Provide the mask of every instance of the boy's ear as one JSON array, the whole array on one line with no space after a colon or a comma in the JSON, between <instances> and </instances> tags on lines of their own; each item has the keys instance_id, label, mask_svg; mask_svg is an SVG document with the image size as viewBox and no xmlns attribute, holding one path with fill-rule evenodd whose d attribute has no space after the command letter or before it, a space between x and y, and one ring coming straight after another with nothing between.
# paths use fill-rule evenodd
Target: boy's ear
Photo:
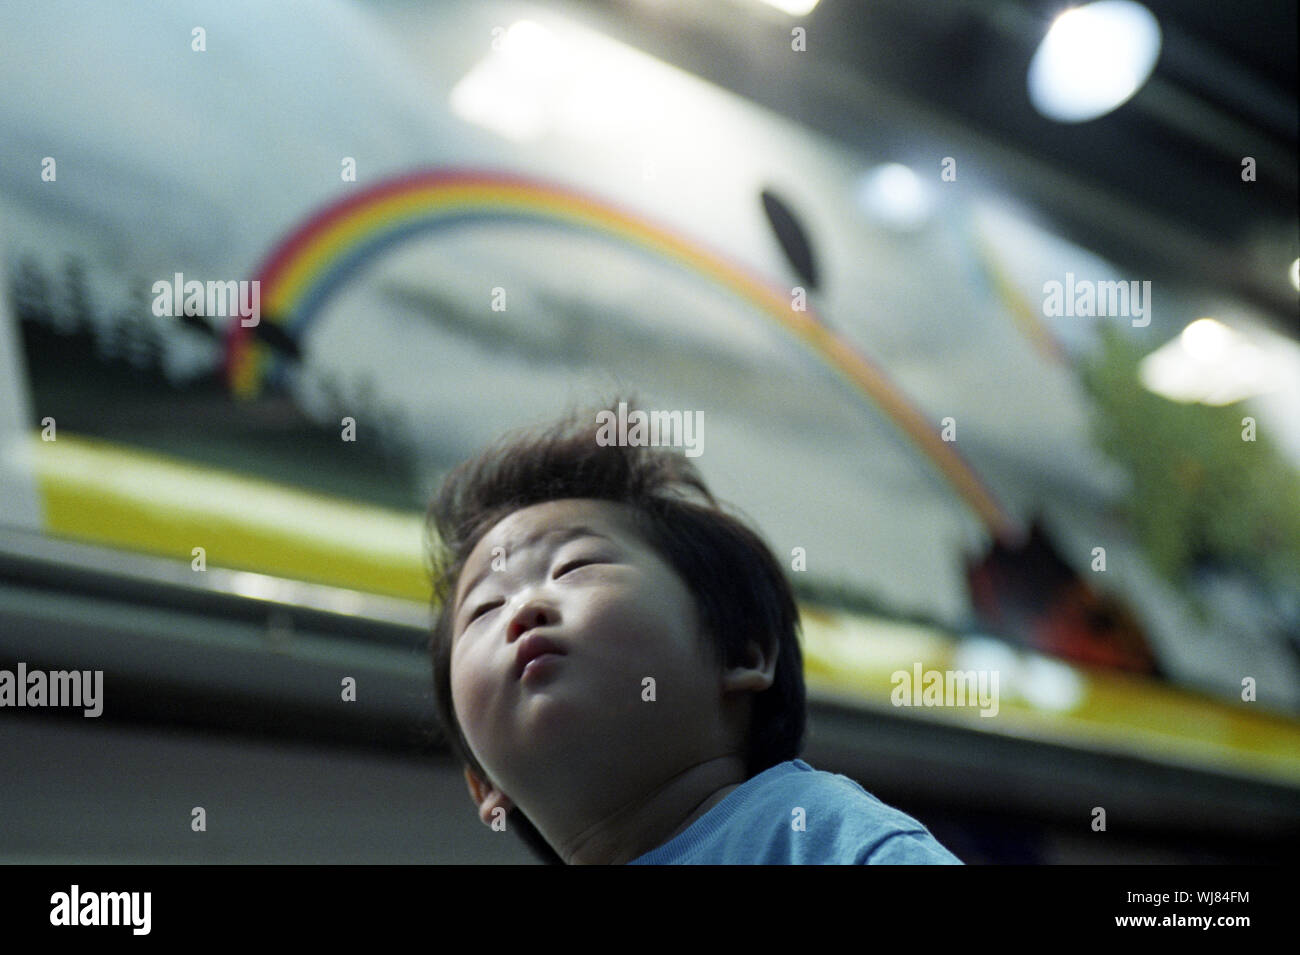
<instances>
[{"instance_id":1,"label":"boy's ear","mask_svg":"<svg viewBox=\"0 0 1300 955\"><path fill-rule=\"evenodd\" d=\"M502 808L507 815L514 805L510 798L495 787L495 785L479 777L470 767L466 766L464 771L467 784L472 799L478 807L481 820L487 825L491 826L494 820L493 815L496 808Z\"/></svg>"},{"instance_id":2,"label":"boy's ear","mask_svg":"<svg viewBox=\"0 0 1300 955\"><path fill-rule=\"evenodd\" d=\"M723 672L723 692L736 691L763 692L773 685L777 658L775 642L766 646L755 639L748 642L743 658L739 664L725 668Z\"/></svg>"}]
</instances>

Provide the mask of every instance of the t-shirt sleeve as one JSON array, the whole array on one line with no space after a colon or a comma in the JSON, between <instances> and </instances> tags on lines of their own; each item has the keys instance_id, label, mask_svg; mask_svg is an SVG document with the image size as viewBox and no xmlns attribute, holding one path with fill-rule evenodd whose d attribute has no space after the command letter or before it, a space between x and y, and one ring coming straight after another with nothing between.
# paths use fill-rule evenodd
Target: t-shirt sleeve
<instances>
[{"instance_id":1,"label":"t-shirt sleeve","mask_svg":"<svg viewBox=\"0 0 1300 955\"><path fill-rule=\"evenodd\" d=\"M862 864L927 865L939 864L954 865L963 865L962 861L945 848L929 832L903 832L894 834L880 843L862 860Z\"/></svg>"}]
</instances>

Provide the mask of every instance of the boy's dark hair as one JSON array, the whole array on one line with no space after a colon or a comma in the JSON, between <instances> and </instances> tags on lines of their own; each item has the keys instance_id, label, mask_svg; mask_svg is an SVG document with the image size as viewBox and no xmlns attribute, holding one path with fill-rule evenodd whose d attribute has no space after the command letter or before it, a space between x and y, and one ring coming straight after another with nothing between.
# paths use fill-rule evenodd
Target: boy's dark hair
<instances>
[{"instance_id":1,"label":"boy's dark hair","mask_svg":"<svg viewBox=\"0 0 1300 955\"><path fill-rule=\"evenodd\" d=\"M739 519L723 511L694 466L678 450L598 444L596 412L570 414L544 430L511 434L448 473L432 500L426 518L436 614L430 640L436 714L452 754L484 779L491 778L473 756L453 711L450 684L451 613L460 574L473 547L499 521L516 510L550 500L574 498L597 499L624 504L641 536L672 568L691 593L712 657L721 666L738 664L747 642L757 635L775 643L777 658L773 686L754 696L746 760L747 778L799 755L806 723L806 700L795 598L781 567L762 539ZM534 852L548 863L562 861L517 807L508 815L508 827L517 829Z\"/></svg>"}]
</instances>

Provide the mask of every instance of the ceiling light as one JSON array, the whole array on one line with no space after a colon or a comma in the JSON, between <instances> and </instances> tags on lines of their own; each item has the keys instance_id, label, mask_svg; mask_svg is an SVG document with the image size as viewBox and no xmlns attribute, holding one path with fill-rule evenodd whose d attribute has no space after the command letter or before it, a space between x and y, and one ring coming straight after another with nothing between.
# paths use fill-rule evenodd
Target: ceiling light
<instances>
[{"instance_id":1,"label":"ceiling light","mask_svg":"<svg viewBox=\"0 0 1300 955\"><path fill-rule=\"evenodd\" d=\"M811 12L818 4L819 0L760 0L765 4L793 16L802 16Z\"/></svg>"},{"instance_id":2,"label":"ceiling light","mask_svg":"<svg viewBox=\"0 0 1300 955\"><path fill-rule=\"evenodd\" d=\"M1199 361L1210 361L1221 357L1234 342L1236 334L1226 326L1212 318L1199 318L1185 327L1180 336L1182 346L1191 356Z\"/></svg>"},{"instance_id":3,"label":"ceiling light","mask_svg":"<svg viewBox=\"0 0 1300 955\"><path fill-rule=\"evenodd\" d=\"M1181 334L1144 358L1139 366L1139 377L1144 387L1173 401L1223 405L1276 390L1286 371L1278 360L1247 335L1212 318L1200 318L1189 324Z\"/></svg>"},{"instance_id":4,"label":"ceiling light","mask_svg":"<svg viewBox=\"0 0 1300 955\"><path fill-rule=\"evenodd\" d=\"M890 163L877 167L864 176L858 189L858 200L861 207L871 219L889 228L906 231L918 229L929 219L933 206L933 197L931 191L912 169L902 164Z\"/></svg>"},{"instance_id":5,"label":"ceiling light","mask_svg":"<svg viewBox=\"0 0 1300 955\"><path fill-rule=\"evenodd\" d=\"M1027 77L1030 100L1039 112L1050 119L1068 123L1081 122L1107 114L1131 98L1151 75L1160 52L1161 34L1156 18L1142 5L1128 0L1104 0L1065 11L1055 19L1031 61Z\"/></svg>"}]
</instances>

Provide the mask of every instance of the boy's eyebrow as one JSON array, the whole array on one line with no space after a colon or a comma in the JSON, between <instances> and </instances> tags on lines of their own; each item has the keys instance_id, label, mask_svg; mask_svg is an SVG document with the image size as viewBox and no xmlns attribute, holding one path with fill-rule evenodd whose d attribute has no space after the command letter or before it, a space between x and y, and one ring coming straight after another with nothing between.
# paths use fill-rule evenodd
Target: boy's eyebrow
<instances>
[{"instance_id":1,"label":"boy's eyebrow","mask_svg":"<svg viewBox=\"0 0 1300 955\"><path fill-rule=\"evenodd\" d=\"M534 532L522 540L508 542L505 546L507 554L519 549L528 547L534 544L552 537L556 538L556 546L580 537L592 536L614 543L606 534L584 525L575 525ZM491 571L491 561L476 575L461 593L453 607L465 599L487 576Z\"/></svg>"}]
</instances>

